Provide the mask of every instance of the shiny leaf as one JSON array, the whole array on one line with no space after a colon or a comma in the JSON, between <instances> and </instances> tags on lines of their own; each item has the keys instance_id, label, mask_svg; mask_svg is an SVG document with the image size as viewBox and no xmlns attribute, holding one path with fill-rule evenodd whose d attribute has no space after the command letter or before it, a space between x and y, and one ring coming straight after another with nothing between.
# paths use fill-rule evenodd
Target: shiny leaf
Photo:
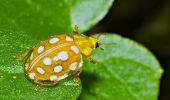
<instances>
[{"instance_id":1,"label":"shiny leaf","mask_svg":"<svg viewBox=\"0 0 170 100\"><path fill-rule=\"evenodd\" d=\"M84 70L82 76L81 76L83 88L83 91L79 99L82 100L104 100L102 99L109 100L157 100L159 88L159 82L163 71L159 63L152 53L146 49L146 48L135 42L126 38L116 35L107 34L105 35L98 35L99 43L100 47L93 51L93 57L98 63L95 65L86 61L84 64Z\"/></svg>"},{"instance_id":2,"label":"shiny leaf","mask_svg":"<svg viewBox=\"0 0 170 100\"><path fill-rule=\"evenodd\" d=\"M80 95L81 89L81 84L80 82L76 82L71 79L68 79L61 82L55 86L51 87L40 87L39 91L35 91L36 84L34 84L25 77L24 70L24 61L22 62L17 61L13 56L14 54L18 54L21 55L24 51L33 46L39 41L31 38L27 35L22 33L4 32L0 31L0 78L0 98L3 100L29 100L33 100L37 99L42 100L53 99L58 100L74 100Z\"/></svg>"}]
</instances>

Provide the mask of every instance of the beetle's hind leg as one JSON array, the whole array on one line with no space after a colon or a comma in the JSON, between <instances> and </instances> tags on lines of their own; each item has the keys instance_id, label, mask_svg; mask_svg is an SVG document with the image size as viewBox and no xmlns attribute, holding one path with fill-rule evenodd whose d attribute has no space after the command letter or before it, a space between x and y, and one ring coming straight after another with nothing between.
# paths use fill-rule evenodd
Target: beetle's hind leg
<instances>
[{"instance_id":1,"label":"beetle's hind leg","mask_svg":"<svg viewBox=\"0 0 170 100\"><path fill-rule=\"evenodd\" d=\"M20 56L19 56L16 54L13 55L13 57L19 61L22 61L33 49L34 48L30 48L28 49Z\"/></svg>"},{"instance_id":2,"label":"beetle's hind leg","mask_svg":"<svg viewBox=\"0 0 170 100\"><path fill-rule=\"evenodd\" d=\"M33 89L36 91L38 91L42 88L41 87L40 85L35 85L37 86Z\"/></svg>"}]
</instances>

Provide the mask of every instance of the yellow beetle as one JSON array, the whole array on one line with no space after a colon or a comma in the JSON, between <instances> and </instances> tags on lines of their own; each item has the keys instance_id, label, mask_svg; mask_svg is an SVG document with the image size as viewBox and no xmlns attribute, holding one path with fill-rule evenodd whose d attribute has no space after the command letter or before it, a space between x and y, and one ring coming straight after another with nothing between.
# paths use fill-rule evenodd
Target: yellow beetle
<instances>
[{"instance_id":1,"label":"yellow beetle","mask_svg":"<svg viewBox=\"0 0 170 100\"><path fill-rule=\"evenodd\" d=\"M26 51L21 57L15 56L18 60L22 60L30 53L31 53L30 57L27 60L25 64L25 73L28 79L41 86L52 86L56 84L60 81L68 77L78 77L81 72L83 63L82 56L87 58L90 61L94 62L90 55L93 49L96 47L97 39L91 37L87 37L83 35L77 35L78 29L75 25L75 27L73 31L73 38L65 34L57 35L55 35L41 42L41 43Z\"/></svg>"}]
</instances>

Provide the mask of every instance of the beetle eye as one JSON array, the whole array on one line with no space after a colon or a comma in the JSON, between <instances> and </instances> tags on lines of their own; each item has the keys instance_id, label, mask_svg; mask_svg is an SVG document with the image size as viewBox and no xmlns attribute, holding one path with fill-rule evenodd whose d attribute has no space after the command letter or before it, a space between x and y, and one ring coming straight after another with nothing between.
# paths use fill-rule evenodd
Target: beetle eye
<instances>
[{"instance_id":1,"label":"beetle eye","mask_svg":"<svg viewBox=\"0 0 170 100\"><path fill-rule=\"evenodd\" d=\"M97 41L96 43L96 47L94 48L98 48L99 47L99 43Z\"/></svg>"}]
</instances>

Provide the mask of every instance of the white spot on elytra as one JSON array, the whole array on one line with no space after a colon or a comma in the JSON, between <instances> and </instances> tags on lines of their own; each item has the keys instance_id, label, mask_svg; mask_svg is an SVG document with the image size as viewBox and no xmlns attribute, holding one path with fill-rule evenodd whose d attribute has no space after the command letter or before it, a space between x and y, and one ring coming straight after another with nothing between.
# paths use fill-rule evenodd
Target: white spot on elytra
<instances>
[{"instance_id":1,"label":"white spot on elytra","mask_svg":"<svg viewBox=\"0 0 170 100\"><path fill-rule=\"evenodd\" d=\"M66 37L66 41L73 41L73 39L71 37L67 36Z\"/></svg>"},{"instance_id":2,"label":"white spot on elytra","mask_svg":"<svg viewBox=\"0 0 170 100\"><path fill-rule=\"evenodd\" d=\"M43 59L43 63L46 65L51 65L52 63L52 62L51 58L47 57Z\"/></svg>"},{"instance_id":3,"label":"white spot on elytra","mask_svg":"<svg viewBox=\"0 0 170 100\"><path fill-rule=\"evenodd\" d=\"M64 61L68 59L68 55L66 51L63 51L59 52L57 56L55 56L53 60L57 61L58 60L60 59Z\"/></svg>"},{"instance_id":4,"label":"white spot on elytra","mask_svg":"<svg viewBox=\"0 0 170 100\"><path fill-rule=\"evenodd\" d=\"M65 74L63 75L59 77L58 76L58 81L59 81L66 78L67 76L68 78L68 74Z\"/></svg>"},{"instance_id":5,"label":"white spot on elytra","mask_svg":"<svg viewBox=\"0 0 170 100\"><path fill-rule=\"evenodd\" d=\"M50 39L49 42L50 44L54 44L58 42L59 40L59 39L55 37L55 38Z\"/></svg>"},{"instance_id":6,"label":"white spot on elytra","mask_svg":"<svg viewBox=\"0 0 170 100\"><path fill-rule=\"evenodd\" d=\"M42 53L44 50L44 46L40 46L37 51L38 53Z\"/></svg>"},{"instance_id":7,"label":"white spot on elytra","mask_svg":"<svg viewBox=\"0 0 170 100\"><path fill-rule=\"evenodd\" d=\"M71 64L69 68L71 69L69 70L75 70L77 67L77 62L75 62Z\"/></svg>"},{"instance_id":8,"label":"white spot on elytra","mask_svg":"<svg viewBox=\"0 0 170 100\"><path fill-rule=\"evenodd\" d=\"M44 74L45 72L42 68L38 67L37 68L37 72L41 73L39 74Z\"/></svg>"},{"instance_id":9,"label":"white spot on elytra","mask_svg":"<svg viewBox=\"0 0 170 100\"><path fill-rule=\"evenodd\" d=\"M29 73L29 75L30 79L34 79L35 77L35 73Z\"/></svg>"},{"instance_id":10,"label":"white spot on elytra","mask_svg":"<svg viewBox=\"0 0 170 100\"><path fill-rule=\"evenodd\" d=\"M63 69L63 67L59 65L54 68L54 72L57 73L61 72Z\"/></svg>"},{"instance_id":11,"label":"white spot on elytra","mask_svg":"<svg viewBox=\"0 0 170 100\"><path fill-rule=\"evenodd\" d=\"M77 54L79 53L79 50L77 46L71 46L71 48L70 46L71 50Z\"/></svg>"},{"instance_id":12,"label":"white spot on elytra","mask_svg":"<svg viewBox=\"0 0 170 100\"><path fill-rule=\"evenodd\" d=\"M53 75L51 77L50 75L50 80L53 81L57 80L57 76Z\"/></svg>"}]
</instances>

